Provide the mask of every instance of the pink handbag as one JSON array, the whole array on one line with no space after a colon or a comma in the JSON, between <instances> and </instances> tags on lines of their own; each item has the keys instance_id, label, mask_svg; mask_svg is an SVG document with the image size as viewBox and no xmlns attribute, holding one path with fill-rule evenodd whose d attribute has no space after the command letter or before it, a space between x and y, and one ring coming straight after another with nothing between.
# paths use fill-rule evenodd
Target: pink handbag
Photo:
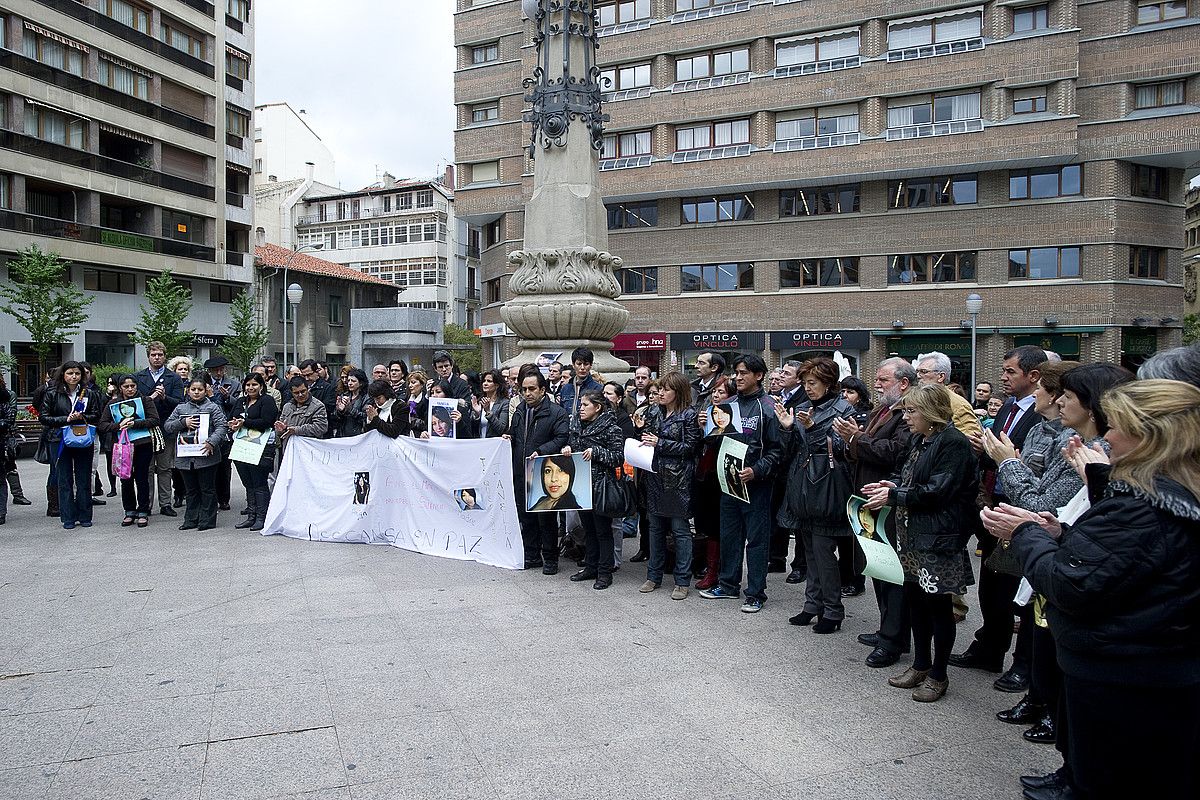
<instances>
[{"instance_id":1,"label":"pink handbag","mask_svg":"<svg viewBox=\"0 0 1200 800\"><path fill-rule=\"evenodd\" d=\"M132 477L132 467L134 446L130 441L128 431L124 429L120 431L118 439L113 446L113 467L115 475L122 479L128 479Z\"/></svg>"}]
</instances>

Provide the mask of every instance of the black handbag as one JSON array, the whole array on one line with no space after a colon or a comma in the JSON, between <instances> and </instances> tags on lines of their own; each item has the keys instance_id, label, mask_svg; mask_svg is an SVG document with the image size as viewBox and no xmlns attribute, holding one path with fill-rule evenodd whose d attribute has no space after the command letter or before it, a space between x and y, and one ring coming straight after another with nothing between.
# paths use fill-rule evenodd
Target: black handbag
<instances>
[{"instance_id":1,"label":"black handbag","mask_svg":"<svg viewBox=\"0 0 1200 800\"><path fill-rule=\"evenodd\" d=\"M826 522L844 519L846 514L846 503L852 492L850 477L846 469L835 460L832 449L832 438L826 437L827 469L824 474L820 473L826 459L820 456L814 458L811 454L804 468L804 489L801 514L819 522Z\"/></svg>"},{"instance_id":2,"label":"black handbag","mask_svg":"<svg viewBox=\"0 0 1200 800\"><path fill-rule=\"evenodd\" d=\"M1010 542L1001 540L997 544L990 555L984 560L984 566L996 572L1012 576L1020 577L1023 573L1023 565L1015 552L1010 546Z\"/></svg>"},{"instance_id":3,"label":"black handbag","mask_svg":"<svg viewBox=\"0 0 1200 800\"><path fill-rule=\"evenodd\" d=\"M602 469L600 473L600 477L593 489L593 512L602 516L613 518L627 517L633 514L636 507L633 482L623 478L617 479L614 470Z\"/></svg>"},{"instance_id":4,"label":"black handbag","mask_svg":"<svg viewBox=\"0 0 1200 800\"><path fill-rule=\"evenodd\" d=\"M43 433L39 438L37 448L34 457L35 461L40 464L47 465L51 463L50 450L47 436Z\"/></svg>"}]
</instances>

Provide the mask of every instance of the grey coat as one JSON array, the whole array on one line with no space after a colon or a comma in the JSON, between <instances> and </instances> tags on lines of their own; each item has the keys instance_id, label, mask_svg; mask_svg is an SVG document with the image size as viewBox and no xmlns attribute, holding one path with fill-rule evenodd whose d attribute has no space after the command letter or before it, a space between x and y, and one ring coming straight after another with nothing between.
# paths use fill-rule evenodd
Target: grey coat
<instances>
[{"instance_id":1,"label":"grey coat","mask_svg":"<svg viewBox=\"0 0 1200 800\"><path fill-rule=\"evenodd\" d=\"M1030 430L1018 459L1008 459L998 467L997 479L1011 504L1027 510L1053 512L1067 504L1083 485L1083 481L1062 455L1061 451L1076 432L1070 428L1064 428L1058 420L1048 420ZM1089 447L1098 442L1108 451L1108 443L1102 437L1085 444Z\"/></svg>"},{"instance_id":2,"label":"grey coat","mask_svg":"<svg viewBox=\"0 0 1200 800\"><path fill-rule=\"evenodd\" d=\"M174 468L181 470L193 470L216 465L222 460L222 445L228 436L227 418L218 404L207 398L198 405L189 399L176 406L163 426L164 431L170 434L177 435L186 429L184 418L198 414L210 414L208 443L212 446L213 452L208 456L175 457Z\"/></svg>"}]
</instances>

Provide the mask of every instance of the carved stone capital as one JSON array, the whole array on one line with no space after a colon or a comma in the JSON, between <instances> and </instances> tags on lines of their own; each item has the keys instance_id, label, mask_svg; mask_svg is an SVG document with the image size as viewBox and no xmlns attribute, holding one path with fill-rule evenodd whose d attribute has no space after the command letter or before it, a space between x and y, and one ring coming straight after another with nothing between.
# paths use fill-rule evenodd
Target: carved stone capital
<instances>
[{"instance_id":1,"label":"carved stone capital","mask_svg":"<svg viewBox=\"0 0 1200 800\"><path fill-rule=\"evenodd\" d=\"M569 294L591 294L611 299L618 297L622 293L613 271L622 265L622 260L605 251L598 251L590 246L577 249L545 249L532 251L518 250L509 254L508 261L515 269L509 287L514 296Z\"/></svg>"}]
</instances>

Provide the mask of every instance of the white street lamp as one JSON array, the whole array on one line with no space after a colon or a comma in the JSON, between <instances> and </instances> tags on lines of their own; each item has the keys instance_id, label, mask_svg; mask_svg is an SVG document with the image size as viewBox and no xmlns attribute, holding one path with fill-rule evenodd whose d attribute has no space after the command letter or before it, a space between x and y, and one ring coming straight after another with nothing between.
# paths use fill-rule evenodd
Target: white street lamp
<instances>
[{"instance_id":1,"label":"white street lamp","mask_svg":"<svg viewBox=\"0 0 1200 800\"><path fill-rule=\"evenodd\" d=\"M298 307L302 301L304 292L301 286L297 284L292 284L287 287L286 294L287 301L291 305L292 317L292 339L293 355L298 361L297 331L298 319ZM286 330L284 339L286 339Z\"/></svg>"},{"instance_id":2,"label":"white street lamp","mask_svg":"<svg viewBox=\"0 0 1200 800\"><path fill-rule=\"evenodd\" d=\"M282 286L284 287L282 311L284 315L282 343L283 351L283 369L285 373L288 365L287 342L287 321L286 316L288 300L288 271L293 258L303 250L321 250L324 246L324 241L311 244L304 245L291 252L284 263ZM293 359L297 354L293 351Z\"/></svg>"},{"instance_id":3,"label":"white street lamp","mask_svg":"<svg viewBox=\"0 0 1200 800\"><path fill-rule=\"evenodd\" d=\"M971 320L971 390L973 394L977 385L977 320L983 306L983 299L979 294L973 293L966 298L966 308Z\"/></svg>"}]
</instances>

